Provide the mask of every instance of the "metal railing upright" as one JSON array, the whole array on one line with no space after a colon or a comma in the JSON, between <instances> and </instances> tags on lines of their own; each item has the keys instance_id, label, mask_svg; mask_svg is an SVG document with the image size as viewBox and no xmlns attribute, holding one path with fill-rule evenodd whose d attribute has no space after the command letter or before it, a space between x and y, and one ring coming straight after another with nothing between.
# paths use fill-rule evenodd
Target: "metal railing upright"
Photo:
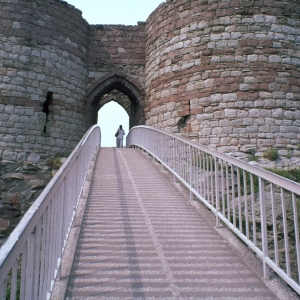
<instances>
[{"instance_id":1,"label":"metal railing upright","mask_svg":"<svg viewBox=\"0 0 300 300\"><path fill-rule=\"evenodd\" d=\"M61 260L69 233L73 222L87 172L92 156L96 148L101 143L101 134L100 129L96 124L86 133L63 165L55 175L38 198L29 209L4 244L0 249L0 299L18 299L22 300L33 299L37 300L50 298L55 279L59 278L60 274L60 270Z\"/></svg>"},{"instance_id":2,"label":"metal railing upright","mask_svg":"<svg viewBox=\"0 0 300 300\"><path fill-rule=\"evenodd\" d=\"M182 137L148 126L138 126L131 129L127 137L127 147L138 147L146 151L151 155L173 174L173 178L178 180L189 189L191 197L195 197L202 201L216 216L216 226L220 226L222 221L229 228L253 250L262 260L264 276L268 280L270 267L300 295L300 255L299 232L300 200L300 184L292 181L219 152L200 145Z\"/></svg>"}]
</instances>

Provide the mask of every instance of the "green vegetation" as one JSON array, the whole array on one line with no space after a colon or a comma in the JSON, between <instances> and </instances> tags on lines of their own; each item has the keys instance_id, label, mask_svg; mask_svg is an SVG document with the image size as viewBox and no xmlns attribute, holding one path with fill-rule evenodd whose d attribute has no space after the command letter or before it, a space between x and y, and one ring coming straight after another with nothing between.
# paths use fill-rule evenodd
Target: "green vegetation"
<instances>
[{"instance_id":1,"label":"green vegetation","mask_svg":"<svg viewBox=\"0 0 300 300\"><path fill-rule=\"evenodd\" d=\"M255 155L256 151L254 149L250 149L252 150L249 150L249 161L258 161L259 159L260 158Z\"/></svg>"},{"instance_id":2,"label":"green vegetation","mask_svg":"<svg viewBox=\"0 0 300 300\"><path fill-rule=\"evenodd\" d=\"M274 149L271 149L265 153L264 156L266 158L272 161L274 161L279 158L279 156L278 151Z\"/></svg>"},{"instance_id":3,"label":"green vegetation","mask_svg":"<svg viewBox=\"0 0 300 300\"><path fill-rule=\"evenodd\" d=\"M62 165L62 163L60 157L56 156L52 158L51 158L46 162L47 166L51 168L52 169L59 169Z\"/></svg>"},{"instance_id":4,"label":"green vegetation","mask_svg":"<svg viewBox=\"0 0 300 300\"><path fill-rule=\"evenodd\" d=\"M300 183L300 168L291 170L275 169L265 169L267 170L278 175L294 181Z\"/></svg>"},{"instance_id":5,"label":"green vegetation","mask_svg":"<svg viewBox=\"0 0 300 300\"><path fill-rule=\"evenodd\" d=\"M20 295L21 277L21 271L20 267L18 267L17 278L17 284L15 292L15 297L14 299L18 300L20 299ZM11 282L12 270L11 270L8 275L8 280L6 290L6 300L12 299L11 298Z\"/></svg>"},{"instance_id":6,"label":"green vegetation","mask_svg":"<svg viewBox=\"0 0 300 300\"><path fill-rule=\"evenodd\" d=\"M246 192L248 196L251 192L251 177L250 173L246 172L245 171L246 179L244 182L244 176L242 170L240 173L240 179L239 177L241 188L241 195L244 195L244 183L246 183ZM253 192L255 193L259 191L259 181L257 176L253 175L252 174L253 180Z\"/></svg>"},{"instance_id":7,"label":"green vegetation","mask_svg":"<svg viewBox=\"0 0 300 300\"><path fill-rule=\"evenodd\" d=\"M256 154L250 154L249 159L249 161L257 161L260 159L256 156L254 155Z\"/></svg>"}]
</instances>

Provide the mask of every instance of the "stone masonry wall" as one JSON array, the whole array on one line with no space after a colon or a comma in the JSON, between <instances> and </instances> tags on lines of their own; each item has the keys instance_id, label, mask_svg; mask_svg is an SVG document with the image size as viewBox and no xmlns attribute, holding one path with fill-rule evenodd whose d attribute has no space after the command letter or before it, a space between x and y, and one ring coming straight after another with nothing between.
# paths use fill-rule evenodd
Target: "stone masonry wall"
<instances>
[{"instance_id":1,"label":"stone masonry wall","mask_svg":"<svg viewBox=\"0 0 300 300\"><path fill-rule=\"evenodd\" d=\"M260 159L259 164L271 166L269 161L263 160L263 154L273 148L279 151L280 158L274 165L298 167L300 161L300 0L166 0L149 17L146 22L140 22L135 26L111 25L90 25L83 19L79 10L62 0L0 0L0 244L2 232L9 231L40 193L52 176L52 169L59 158L68 155L89 127L97 122L97 110L110 100L115 100L126 109L130 117L130 126L146 123L187 137L200 143L248 160L255 155Z\"/></svg>"},{"instance_id":2,"label":"stone masonry wall","mask_svg":"<svg viewBox=\"0 0 300 300\"><path fill-rule=\"evenodd\" d=\"M84 103L82 99L85 95L88 74L86 62L88 43L86 32L88 25L81 17L81 13L60 1L33 1L16 0L8 1L0 0L0 100L1 144L0 157L5 160L25 160L30 153L42 151L48 154L60 152L70 152L87 129L84 114ZM46 132L43 131L47 114Z\"/></svg>"},{"instance_id":3,"label":"stone masonry wall","mask_svg":"<svg viewBox=\"0 0 300 300\"><path fill-rule=\"evenodd\" d=\"M89 40L90 42L88 62L89 66L89 89L103 78L109 81L109 76L117 75L124 79L128 79L132 85L133 80L140 85L140 89L144 89L145 81L145 41L146 35L144 22L138 22L137 26L111 25L91 25L89 29ZM139 104L135 97L131 97L129 91L121 83L113 80L113 82L104 87L104 91L99 89L99 95L96 95L97 100L94 104L98 107L102 107L108 98L101 98L103 94L109 93L111 90L118 89L124 93L124 101L119 103L126 109L127 105L126 99L130 96L132 104L131 107L137 106L138 113L131 113L128 111L132 124L140 123L139 119L144 119L144 106ZM96 114L98 110L92 106L92 116L90 119L93 123L96 119Z\"/></svg>"},{"instance_id":4,"label":"stone masonry wall","mask_svg":"<svg viewBox=\"0 0 300 300\"><path fill-rule=\"evenodd\" d=\"M254 154L260 157L271 148L277 149L282 159L279 165L299 165L300 153L300 6L299 0L275 1L200 0L196 1L178 0L169 0L159 6L149 17L147 22L146 69L146 114L147 124L186 136L200 143L243 158Z\"/></svg>"},{"instance_id":5,"label":"stone masonry wall","mask_svg":"<svg viewBox=\"0 0 300 300\"><path fill-rule=\"evenodd\" d=\"M88 80L87 59L88 40L87 35L88 24L81 16L81 12L70 6L65 2L50 0L37 0L33 1L19 0L0 0L0 239L12 230L23 214L37 197L52 177L52 169L46 164L53 155L68 156L87 129L84 100Z\"/></svg>"},{"instance_id":6,"label":"stone masonry wall","mask_svg":"<svg viewBox=\"0 0 300 300\"><path fill-rule=\"evenodd\" d=\"M38 196L52 176L52 166L59 158L68 156L87 129L97 121L97 110L109 101L115 100L126 109L134 123L144 122L144 106L138 92L144 89L145 75L145 23L141 22L136 26L110 25L89 25L82 17L81 11L61 0L0 0L0 235L9 233L29 206ZM89 101L89 92L97 88L96 100ZM102 86L102 77L107 83Z\"/></svg>"}]
</instances>

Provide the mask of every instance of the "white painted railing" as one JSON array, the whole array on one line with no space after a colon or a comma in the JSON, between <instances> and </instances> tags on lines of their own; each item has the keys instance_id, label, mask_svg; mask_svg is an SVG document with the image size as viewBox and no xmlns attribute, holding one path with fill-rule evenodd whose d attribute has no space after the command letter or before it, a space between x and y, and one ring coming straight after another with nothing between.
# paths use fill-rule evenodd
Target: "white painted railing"
<instances>
[{"instance_id":1,"label":"white painted railing","mask_svg":"<svg viewBox=\"0 0 300 300\"><path fill-rule=\"evenodd\" d=\"M298 220L300 208L300 185L292 181L205 147L175 135L148 126L133 127L127 137L127 147L138 147L145 150L173 174L174 178L184 184L190 191L190 196L199 198L216 216L216 225L220 227L221 221L245 242L262 260L265 279L269 277L269 268L273 269L281 277L300 295L300 264L299 225Z\"/></svg>"},{"instance_id":2,"label":"white painted railing","mask_svg":"<svg viewBox=\"0 0 300 300\"><path fill-rule=\"evenodd\" d=\"M18 299L22 300L43 299L49 299L55 279L60 277L60 265L66 242L73 221L85 178L92 155L96 147L100 145L101 137L100 128L94 125L85 135L69 157L44 190L27 212L0 250L0 299Z\"/></svg>"}]
</instances>

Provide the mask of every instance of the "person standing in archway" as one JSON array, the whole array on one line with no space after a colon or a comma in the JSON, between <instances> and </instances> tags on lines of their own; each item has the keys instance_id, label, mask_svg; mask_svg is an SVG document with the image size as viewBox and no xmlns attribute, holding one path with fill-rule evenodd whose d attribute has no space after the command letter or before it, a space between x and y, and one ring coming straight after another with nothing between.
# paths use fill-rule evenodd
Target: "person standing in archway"
<instances>
[{"instance_id":1,"label":"person standing in archway","mask_svg":"<svg viewBox=\"0 0 300 300\"><path fill-rule=\"evenodd\" d=\"M117 148L122 148L123 146L123 136L125 135L125 131L123 130L122 125L120 125L115 135L116 137L116 144Z\"/></svg>"}]
</instances>

